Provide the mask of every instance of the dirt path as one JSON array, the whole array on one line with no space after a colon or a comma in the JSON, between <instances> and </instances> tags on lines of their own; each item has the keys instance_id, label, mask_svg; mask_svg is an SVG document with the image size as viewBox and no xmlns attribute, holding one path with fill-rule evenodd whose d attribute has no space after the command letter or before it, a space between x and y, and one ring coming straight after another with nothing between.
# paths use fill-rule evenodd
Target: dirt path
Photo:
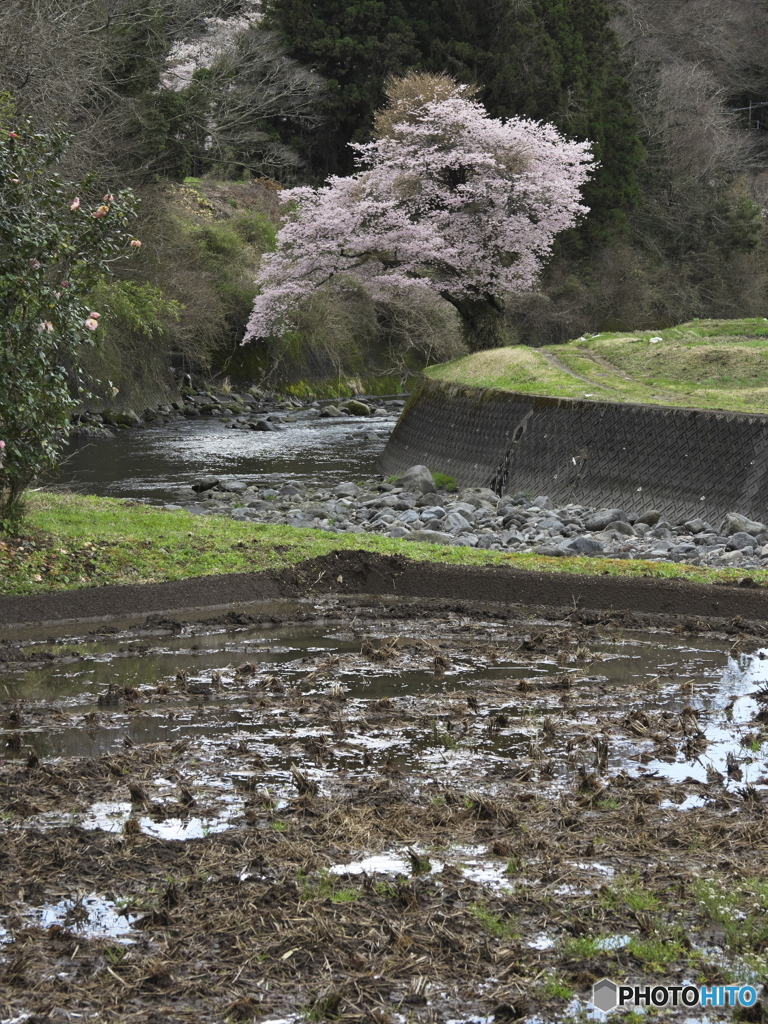
<instances>
[{"instance_id":1,"label":"dirt path","mask_svg":"<svg viewBox=\"0 0 768 1024\"><path fill-rule=\"evenodd\" d=\"M110 586L22 597L0 597L0 628L29 624L77 622L182 611L220 609L265 599L292 598L333 593L448 599L493 604L619 612L664 617L686 616L723 619L768 620L768 591L746 580L726 585L707 585L674 580L575 575L518 570L504 567L475 567L440 565L362 551L339 551L280 572L211 576L166 583L125 586Z\"/></svg>"}]
</instances>

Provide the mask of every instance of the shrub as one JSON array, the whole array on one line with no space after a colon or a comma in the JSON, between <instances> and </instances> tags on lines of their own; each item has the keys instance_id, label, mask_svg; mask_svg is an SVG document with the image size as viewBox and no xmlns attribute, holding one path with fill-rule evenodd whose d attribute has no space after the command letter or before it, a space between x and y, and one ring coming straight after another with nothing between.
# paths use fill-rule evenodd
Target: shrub
<instances>
[{"instance_id":1,"label":"shrub","mask_svg":"<svg viewBox=\"0 0 768 1024\"><path fill-rule=\"evenodd\" d=\"M34 132L29 121L19 121L16 130L0 129L0 251L4 252L0 275L0 438L3 442L0 469L0 526L6 528L19 520L23 490L44 470L55 465L68 430L70 415L83 388L80 353L84 345L92 345L101 314L92 308L88 297L98 282L110 273L110 264L142 244L127 231L137 205L131 192L96 197L92 180L78 186L65 184L52 169L66 151L67 137L62 131Z\"/></svg>"}]
</instances>

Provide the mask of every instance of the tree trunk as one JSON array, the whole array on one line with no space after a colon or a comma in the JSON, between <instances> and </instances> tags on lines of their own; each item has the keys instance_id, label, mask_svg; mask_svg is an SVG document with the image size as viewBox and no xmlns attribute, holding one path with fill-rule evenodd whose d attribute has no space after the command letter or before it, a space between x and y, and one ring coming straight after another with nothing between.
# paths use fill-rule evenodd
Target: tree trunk
<instances>
[{"instance_id":1,"label":"tree trunk","mask_svg":"<svg viewBox=\"0 0 768 1024\"><path fill-rule=\"evenodd\" d=\"M492 298L475 298L463 296L459 297L444 294L444 298L456 308L461 318L464 340L471 352L504 347L515 343L515 339L506 321L503 307L499 301Z\"/></svg>"}]
</instances>

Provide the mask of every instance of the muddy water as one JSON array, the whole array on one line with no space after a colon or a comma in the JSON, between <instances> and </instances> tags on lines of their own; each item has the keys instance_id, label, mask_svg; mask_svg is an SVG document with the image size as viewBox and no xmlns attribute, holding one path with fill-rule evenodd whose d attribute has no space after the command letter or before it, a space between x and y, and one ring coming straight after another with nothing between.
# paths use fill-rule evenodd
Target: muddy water
<instances>
[{"instance_id":1,"label":"muddy water","mask_svg":"<svg viewBox=\"0 0 768 1024\"><path fill-rule=\"evenodd\" d=\"M21 721L1 735L5 758L26 758L32 750L41 758L110 756L130 745L191 742L214 746L242 739L267 762L264 783L287 782L288 765L296 760L302 738L312 735L330 746L311 773L321 782L329 775L323 762L353 774L364 756L367 763L383 759L403 770L458 771L476 761L500 763L537 753L549 734L567 720L569 727L595 730L606 718L629 722L625 735L615 735L605 755L607 770L642 770L674 783L707 782L708 773L724 773L725 785L763 784L762 747L745 752L741 740L762 708L754 696L768 681L768 650L733 656L727 643L710 638L683 639L670 634L631 632L570 644L570 650L527 651L525 637L493 623L478 624L469 643L452 636L457 620L451 619L416 630L405 621L389 623L387 637L366 623L352 629L347 623L226 629L194 626L177 633L135 636L136 630L109 638L75 637L23 643L25 661L0 674L0 695L6 708L23 709ZM451 714L441 715L440 702L460 703L475 691L483 696L484 709L452 734ZM345 742L334 750L331 722L320 728L302 706L331 700L335 720L344 722ZM371 728L366 720L371 708L393 700L410 721L395 728ZM693 745L654 742L653 736L684 713L690 718L679 739L699 737ZM547 766L553 781L571 778L574 758L555 756ZM740 768L728 776L728 760L738 759Z\"/></svg>"},{"instance_id":2,"label":"muddy water","mask_svg":"<svg viewBox=\"0 0 768 1024\"><path fill-rule=\"evenodd\" d=\"M100 495L141 498L163 503L178 498L181 490L190 498L189 486L198 476L213 473L223 481L239 480L258 481L266 488L288 482L325 487L346 479L359 480L376 474L376 463L397 418L393 412L392 417L328 419L284 424L282 432L233 431L218 419L183 420L161 426L118 431L113 439L89 438L75 439L66 451L54 486Z\"/></svg>"},{"instance_id":3,"label":"muddy water","mask_svg":"<svg viewBox=\"0 0 768 1024\"><path fill-rule=\"evenodd\" d=\"M310 1006L315 1019L329 1019L327 1007L377 1008L379 1022L521 1020L546 1024L584 1015L591 984L600 977L758 982L768 969L760 921L768 903L768 830L765 817L768 650L758 638L709 632L666 632L491 617L394 603L389 608L328 597L315 605L315 617L249 625L151 620L113 632L43 638L29 630L7 639L0 668L0 973L9 986L0 1019L17 1019L56 1005L62 1016L166 1021L293 1020ZM705 884L720 902L728 892L739 928L733 935Z\"/></svg>"}]
</instances>

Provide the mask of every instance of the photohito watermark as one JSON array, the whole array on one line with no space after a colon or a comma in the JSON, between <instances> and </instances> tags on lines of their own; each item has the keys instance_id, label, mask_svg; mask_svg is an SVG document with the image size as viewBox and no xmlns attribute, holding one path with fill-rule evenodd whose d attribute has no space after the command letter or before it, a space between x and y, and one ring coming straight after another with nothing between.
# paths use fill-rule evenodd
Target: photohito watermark
<instances>
[{"instance_id":1,"label":"photohito watermark","mask_svg":"<svg viewBox=\"0 0 768 1024\"><path fill-rule=\"evenodd\" d=\"M705 986L683 985L619 985L606 977L593 984L592 1003L597 1009L607 1012L626 1007L714 1007L720 1008L751 1007L757 1002L758 990L752 985L721 985Z\"/></svg>"}]
</instances>

